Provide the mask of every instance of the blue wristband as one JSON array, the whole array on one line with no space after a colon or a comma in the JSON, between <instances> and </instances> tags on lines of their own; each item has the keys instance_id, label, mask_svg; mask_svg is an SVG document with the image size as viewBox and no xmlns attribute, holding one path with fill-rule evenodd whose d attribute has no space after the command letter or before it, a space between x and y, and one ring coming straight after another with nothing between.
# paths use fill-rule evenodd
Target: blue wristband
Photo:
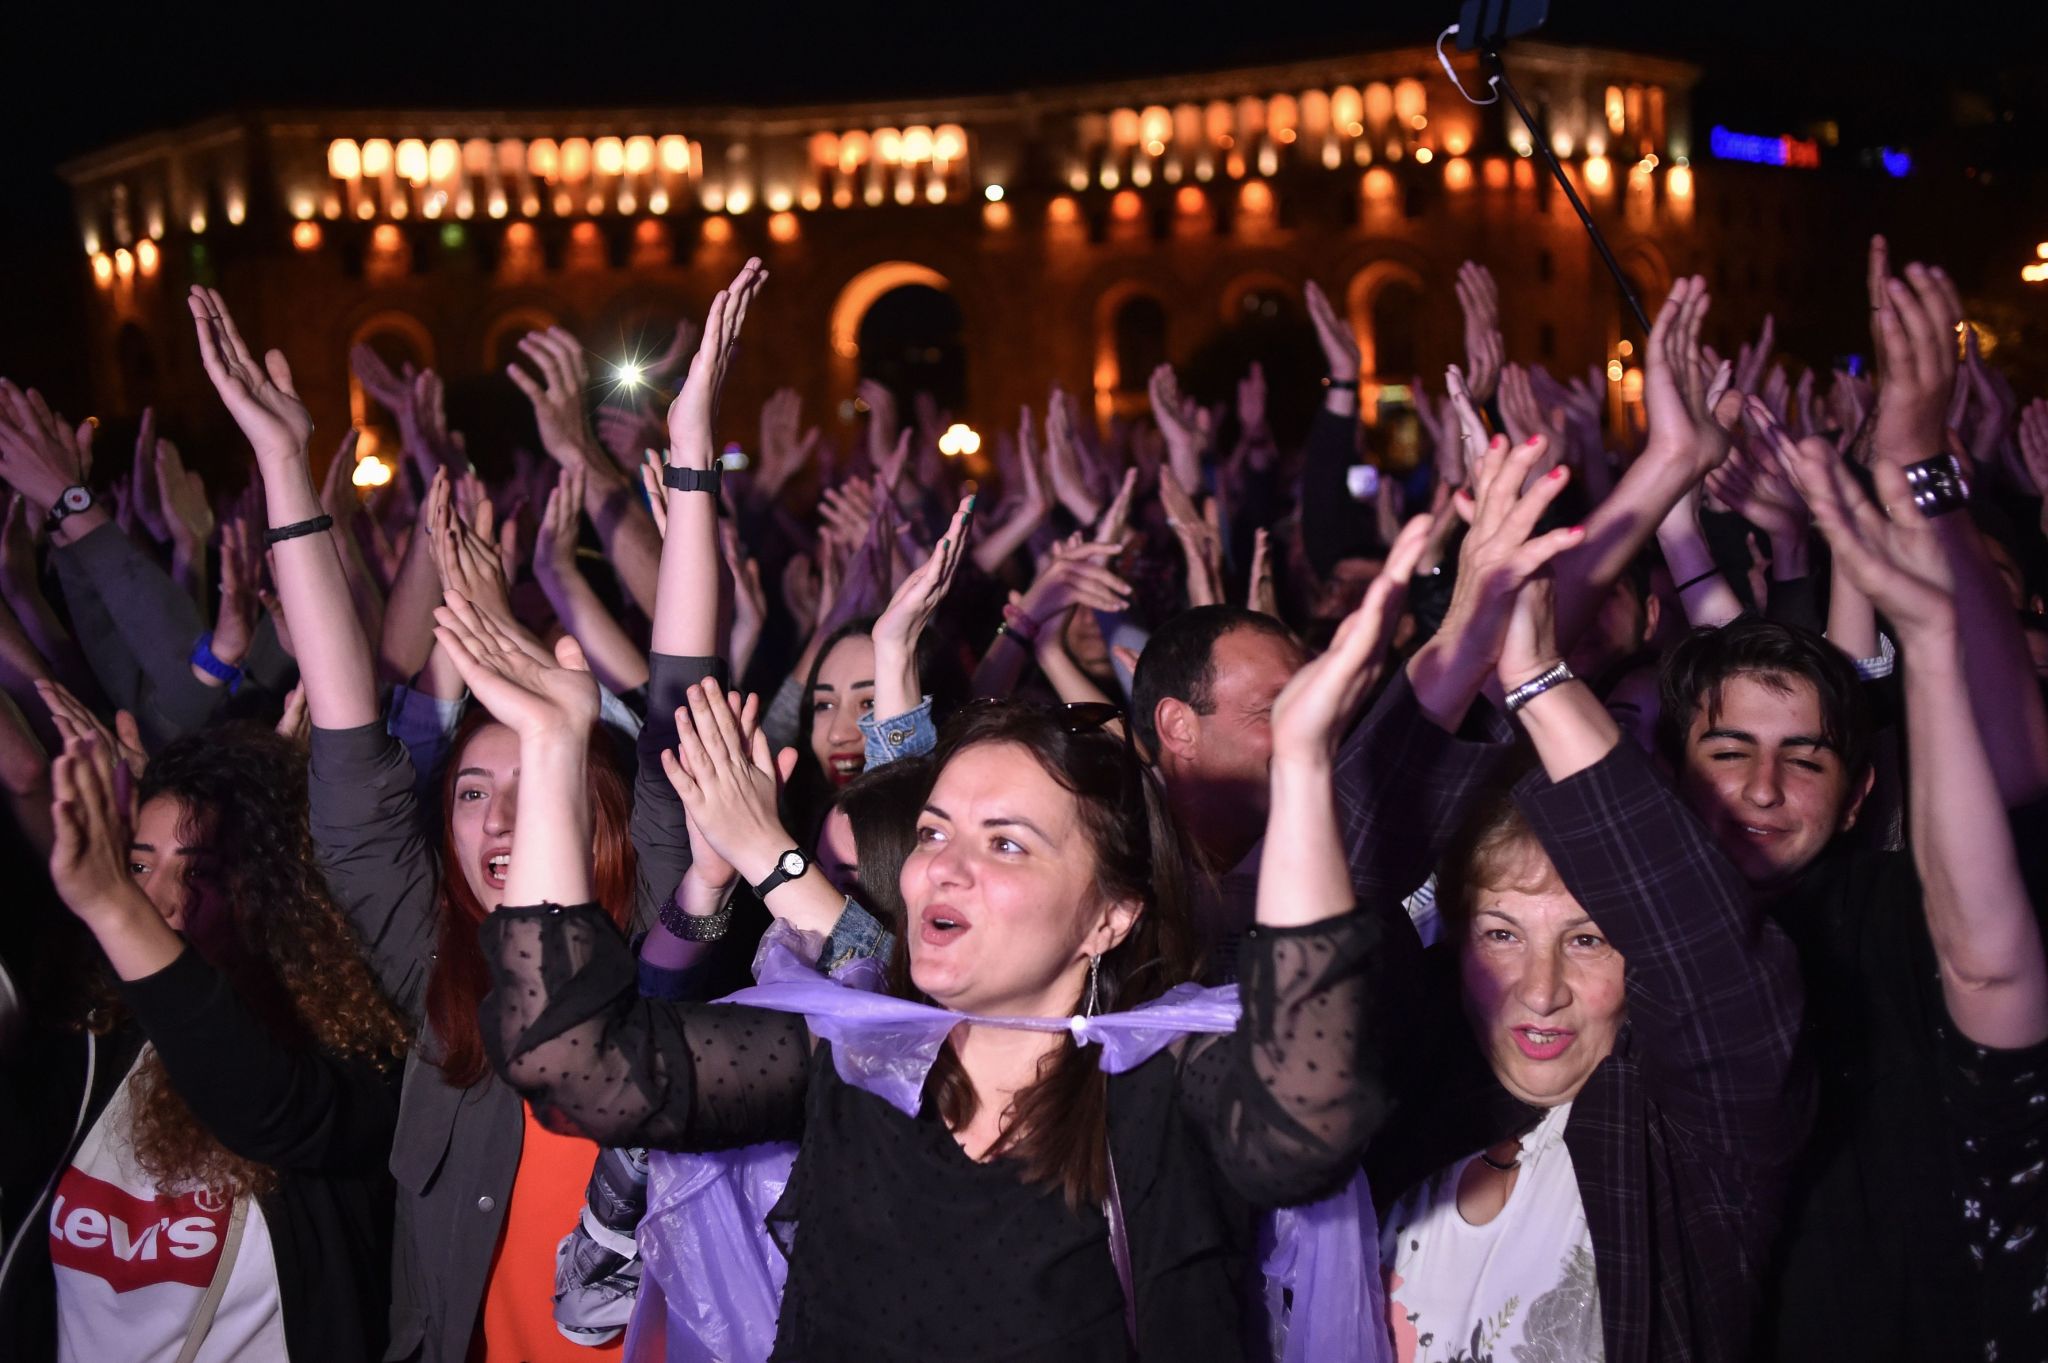
<instances>
[{"instance_id":1,"label":"blue wristband","mask_svg":"<svg viewBox=\"0 0 2048 1363\"><path fill-rule=\"evenodd\" d=\"M243 675L242 668L224 662L214 655L211 649L213 633L209 631L199 636L189 656L189 663L225 683L231 695L237 694Z\"/></svg>"}]
</instances>

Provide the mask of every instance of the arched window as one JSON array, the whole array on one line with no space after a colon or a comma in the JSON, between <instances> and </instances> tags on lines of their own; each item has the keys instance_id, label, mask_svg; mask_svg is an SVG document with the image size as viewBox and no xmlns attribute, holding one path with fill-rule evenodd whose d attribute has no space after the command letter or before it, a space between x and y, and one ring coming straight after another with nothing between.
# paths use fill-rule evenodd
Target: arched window
<instances>
[{"instance_id":1,"label":"arched window","mask_svg":"<svg viewBox=\"0 0 2048 1363\"><path fill-rule=\"evenodd\" d=\"M395 375L403 375L408 365L415 369L434 366L435 352L430 334L419 320L406 313L388 312L375 315L357 327L349 346L367 345ZM397 451L399 436L396 418L363 388L351 365L349 380L351 423L362 433L361 454Z\"/></svg>"},{"instance_id":2,"label":"arched window","mask_svg":"<svg viewBox=\"0 0 2048 1363\"><path fill-rule=\"evenodd\" d=\"M951 294L925 283L908 283L888 290L869 304L856 329L860 377L877 380L895 392L906 416L912 399L919 392L929 393L941 410L961 410L966 398L966 372L960 309Z\"/></svg>"}]
</instances>

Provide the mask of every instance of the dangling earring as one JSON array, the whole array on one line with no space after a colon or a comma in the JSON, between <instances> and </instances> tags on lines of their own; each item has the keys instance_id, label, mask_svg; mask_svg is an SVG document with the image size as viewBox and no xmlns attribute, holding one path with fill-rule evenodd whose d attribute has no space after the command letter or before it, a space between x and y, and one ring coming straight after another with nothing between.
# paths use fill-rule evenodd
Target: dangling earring
<instances>
[{"instance_id":1,"label":"dangling earring","mask_svg":"<svg viewBox=\"0 0 2048 1363\"><path fill-rule=\"evenodd\" d=\"M1082 1012L1083 1016L1092 1017L1096 1012L1098 1001L1099 967L1101 959L1100 955L1091 955L1089 959L1089 972Z\"/></svg>"}]
</instances>

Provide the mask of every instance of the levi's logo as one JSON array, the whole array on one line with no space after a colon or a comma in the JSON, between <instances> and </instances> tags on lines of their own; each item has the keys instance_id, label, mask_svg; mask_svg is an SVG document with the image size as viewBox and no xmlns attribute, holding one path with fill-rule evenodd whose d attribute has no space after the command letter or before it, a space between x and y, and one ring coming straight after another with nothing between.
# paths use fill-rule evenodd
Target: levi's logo
<instances>
[{"instance_id":1,"label":"levi's logo","mask_svg":"<svg viewBox=\"0 0 2048 1363\"><path fill-rule=\"evenodd\" d=\"M106 1280L118 1294L161 1283L177 1283L204 1289L216 1271L232 1202L208 1190L144 1199L72 1167L62 1178L50 1213L51 1251L53 1264Z\"/></svg>"}]
</instances>

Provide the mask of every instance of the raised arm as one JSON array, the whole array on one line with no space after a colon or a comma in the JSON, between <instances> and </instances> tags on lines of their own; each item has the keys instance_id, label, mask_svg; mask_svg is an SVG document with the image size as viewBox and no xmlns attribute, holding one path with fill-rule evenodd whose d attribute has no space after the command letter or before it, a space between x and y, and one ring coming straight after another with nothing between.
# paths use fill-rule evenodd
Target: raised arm
<instances>
[{"instance_id":1,"label":"raised arm","mask_svg":"<svg viewBox=\"0 0 2048 1363\"><path fill-rule=\"evenodd\" d=\"M874 715L882 720L909 713L923 701L916 657L920 638L952 584L961 563L966 559L975 497L971 493L961 501L947 531L926 561L906 577L874 625L875 671Z\"/></svg>"},{"instance_id":2,"label":"raised arm","mask_svg":"<svg viewBox=\"0 0 2048 1363\"><path fill-rule=\"evenodd\" d=\"M1182 1083L1184 1108L1209 1137L1212 1155L1239 1193L1260 1205L1289 1205L1325 1194L1355 1170L1363 1149L1390 1110L1373 1023L1391 1015L1403 976L1401 942L1389 939L1384 915L1356 911L1338 819L1332 767L1339 739L1384 668L1407 583L1429 525L1421 518L1407 526L1360 607L1340 625L1329 650L1300 670L1276 700L1273 719L1272 798L1258 888L1256 922L1240 954L1242 1013L1234 1038L1190 1046Z\"/></svg>"},{"instance_id":3,"label":"raised arm","mask_svg":"<svg viewBox=\"0 0 2048 1363\"><path fill-rule=\"evenodd\" d=\"M271 535L325 521L307 454L313 420L296 392L288 362L280 351L270 350L259 364L217 291L195 286L190 299L205 371L254 450L261 473ZM284 610L291 622L313 726L334 731L376 723L380 712L371 650L350 594L347 578L334 537L323 527L281 539L272 546L272 564Z\"/></svg>"},{"instance_id":4,"label":"raised arm","mask_svg":"<svg viewBox=\"0 0 2048 1363\"><path fill-rule=\"evenodd\" d=\"M1900 469L1886 462L1874 469L1877 491L1890 516L1872 506L1838 462L1779 433L1777 450L1800 483L1834 554L1838 574L1849 579L1893 622L1905 654L1910 836L1948 1013L1962 1034L1986 1048L2017 1049L2048 1040L2048 959L2044 959L2040 912L2029 897L1983 727L1963 698L1971 694L1955 563L1974 553L1975 529L1963 515L1926 517ZM2005 697L2021 724L2040 721L2041 695L2032 683ZM1902 363L1903 342L1892 341L1887 348L1895 366ZM2001 628L2017 633L2009 613Z\"/></svg>"},{"instance_id":5,"label":"raised arm","mask_svg":"<svg viewBox=\"0 0 2048 1363\"><path fill-rule=\"evenodd\" d=\"M615 693L624 693L646 685L649 678L648 661L610 613L577 565L577 541L581 523L585 474L579 468L564 468L544 507L535 544L534 574L563 628L577 639L598 678Z\"/></svg>"},{"instance_id":6,"label":"raised arm","mask_svg":"<svg viewBox=\"0 0 2048 1363\"><path fill-rule=\"evenodd\" d=\"M654 613L662 541L651 516L639 503L636 480L621 469L599 445L583 408L589 373L580 344L562 327L529 333L520 342L520 350L539 376L538 380L513 363L506 372L532 403L545 451L563 467L585 470L585 506L624 589L643 612Z\"/></svg>"}]
</instances>

